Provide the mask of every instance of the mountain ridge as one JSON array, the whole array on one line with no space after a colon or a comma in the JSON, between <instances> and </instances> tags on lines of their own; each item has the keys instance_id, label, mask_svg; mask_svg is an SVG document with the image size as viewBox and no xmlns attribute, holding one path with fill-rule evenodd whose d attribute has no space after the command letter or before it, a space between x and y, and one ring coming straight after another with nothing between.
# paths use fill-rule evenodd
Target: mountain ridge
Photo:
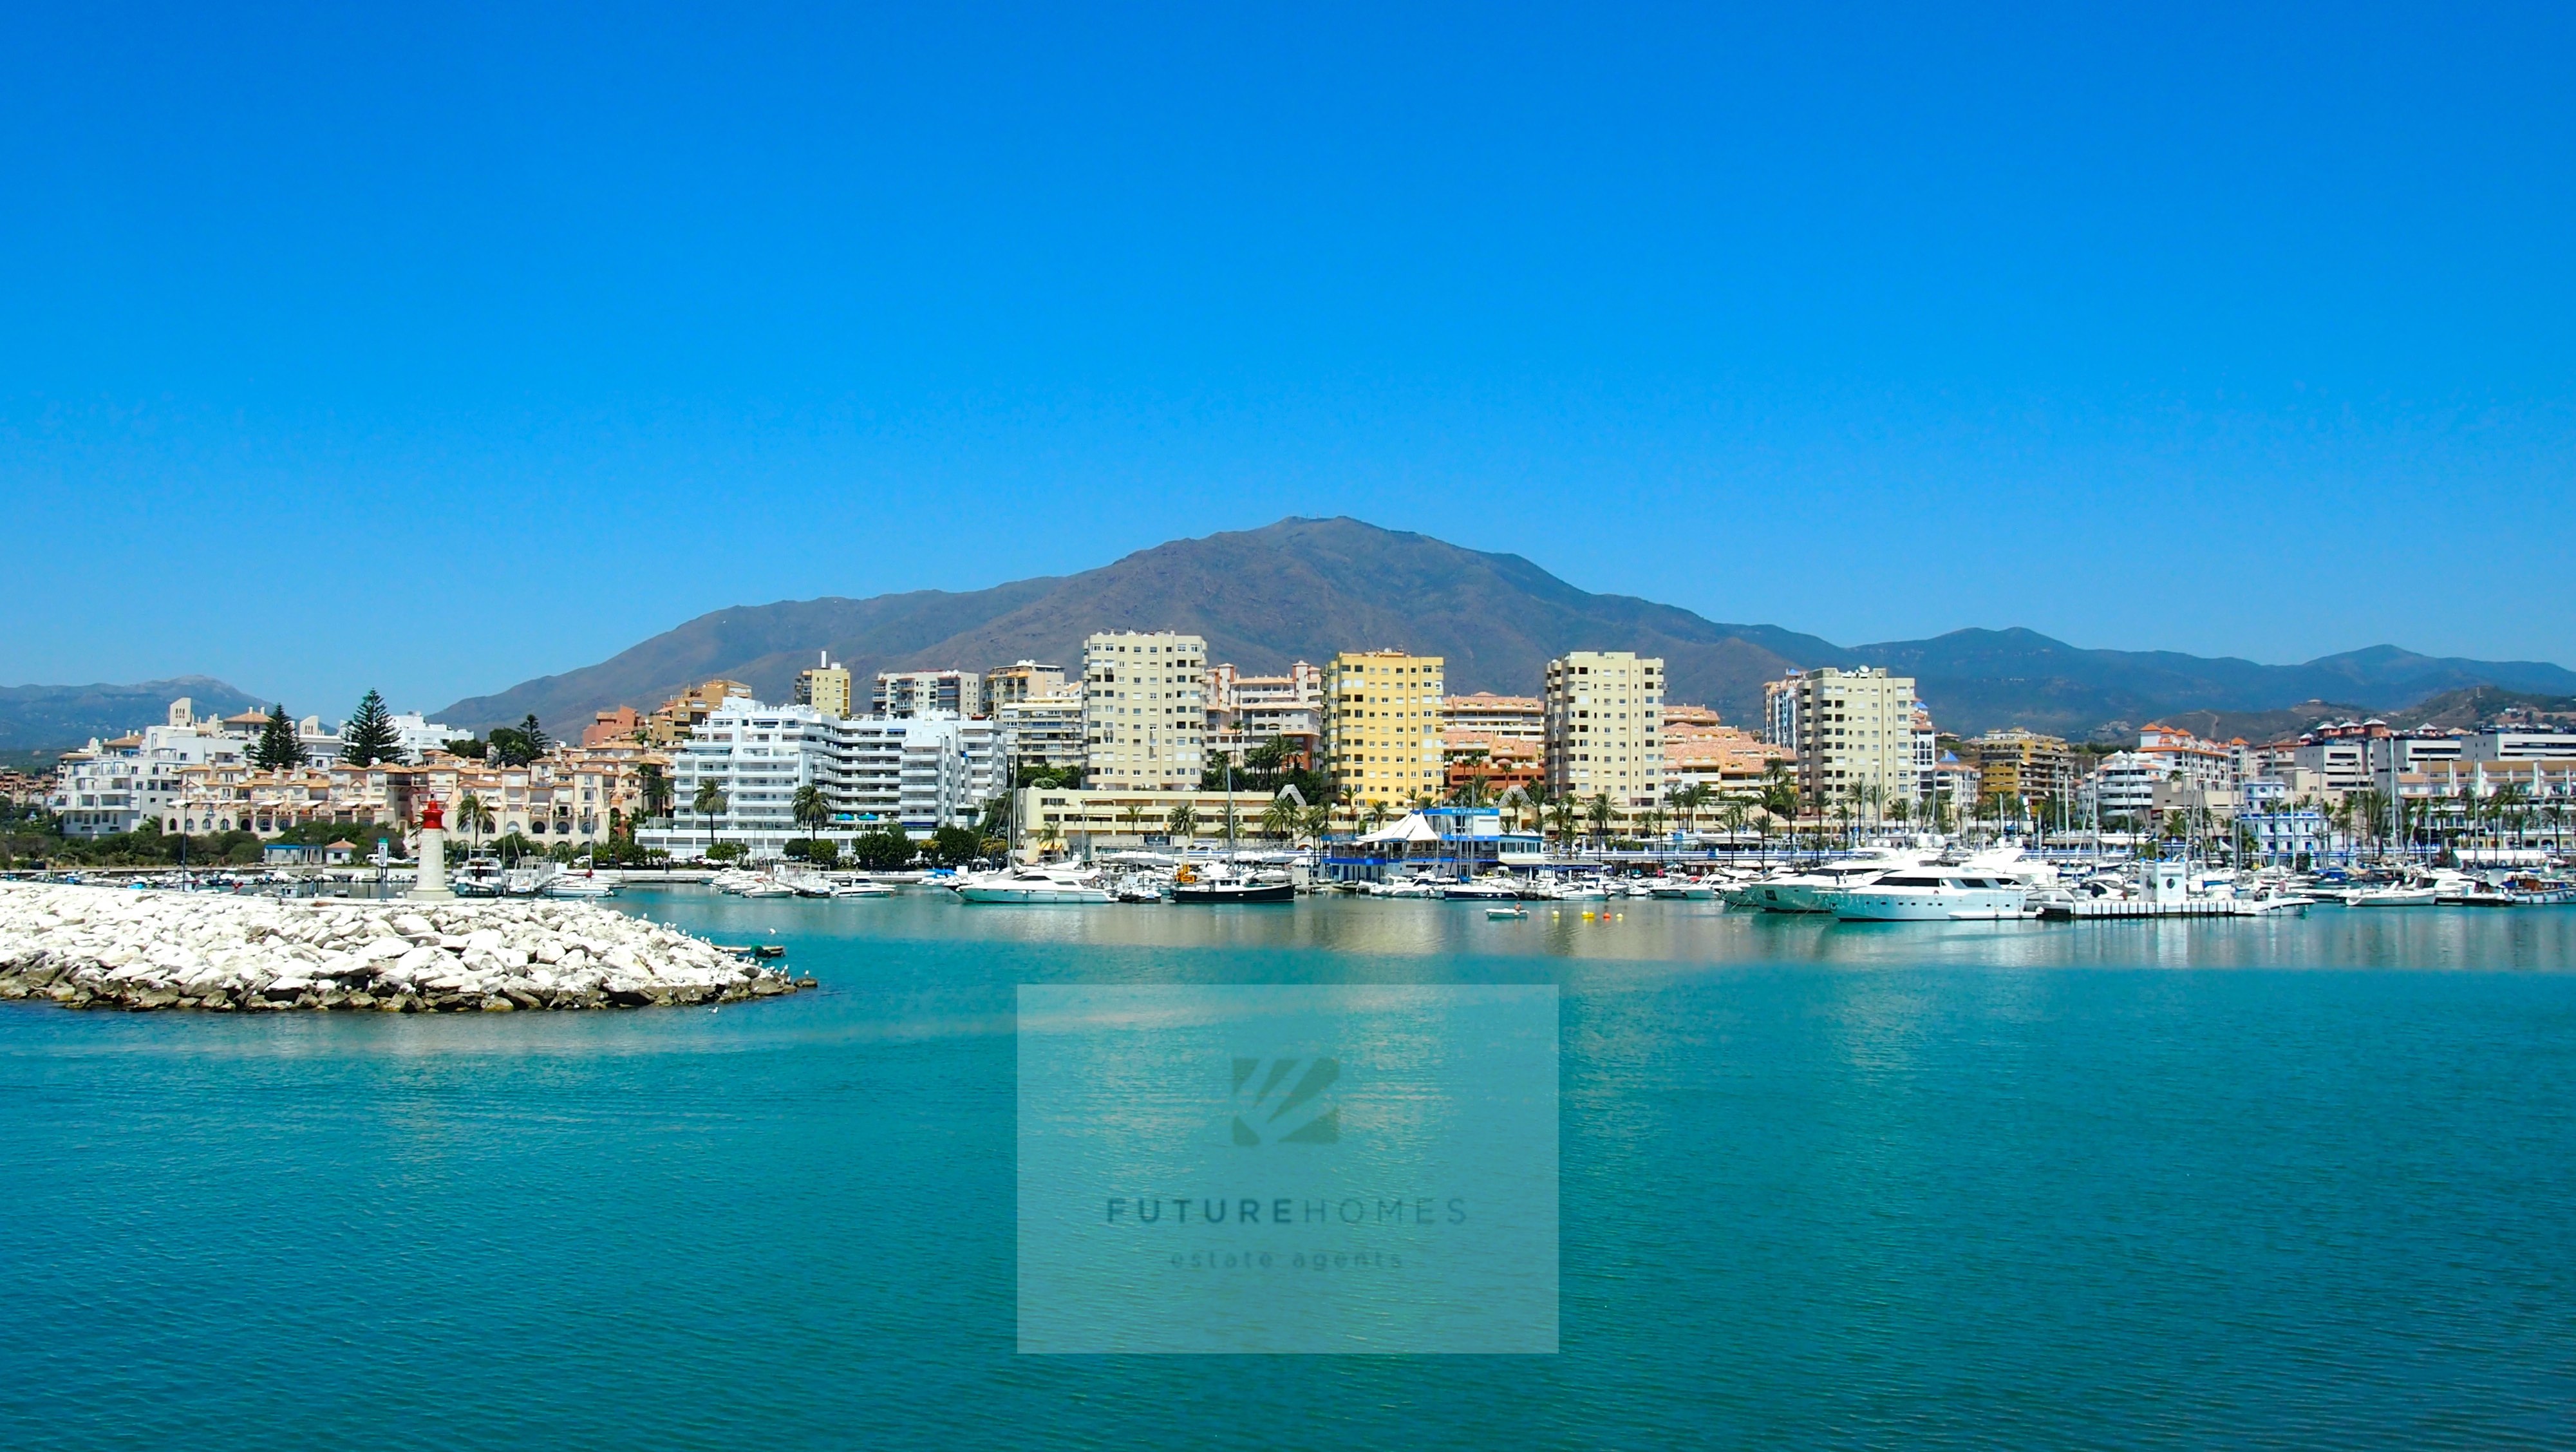
<instances>
[{"instance_id":1,"label":"mountain ridge","mask_svg":"<svg viewBox=\"0 0 2576 1452\"><path fill-rule=\"evenodd\" d=\"M646 709L685 686L717 675L742 680L764 699L785 699L795 673L826 649L862 682L879 670L922 667L986 669L1024 658L1076 665L1083 636L1105 628L1176 629L1206 636L1211 657L1260 674L1344 650L1389 646L1446 656L1452 691L1536 692L1546 660L1569 649L1628 649L1665 658L1673 698L1705 702L1739 723L1758 716L1762 683L1794 667L1881 665L1912 676L1941 729L1968 734L2011 723L2082 737L2099 724L2183 711L2270 712L2311 700L2352 701L2382 711L2441 692L2484 685L2557 694L2576 692L2576 673L2549 662L2492 662L2430 657L2383 644L2286 666L2162 651L2128 652L2076 647L2018 626L1848 647L1778 626L1719 622L1639 597L1585 592L1517 554L1484 552L1355 520L1289 518L1261 528L1165 542L1080 573L1018 580L975 591L923 591L733 606L698 616L598 663L455 702L436 717L474 730L536 714L562 734L617 704Z\"/></svg>"},{"instance_id":2,"label":"mountain ridge","mask_svg":"<svg viewBox=\"0 0 2576 1452\"><path fill-rule=\"evenodd\" d=\"M229 715L263 707L267 703L211 676L193 675L135 683L0 687L0 750L53 750L81 744L93 737L109 738L165 720L169 702L180 697L192 698L200 715Z\"/></svg>"}]
</instances>

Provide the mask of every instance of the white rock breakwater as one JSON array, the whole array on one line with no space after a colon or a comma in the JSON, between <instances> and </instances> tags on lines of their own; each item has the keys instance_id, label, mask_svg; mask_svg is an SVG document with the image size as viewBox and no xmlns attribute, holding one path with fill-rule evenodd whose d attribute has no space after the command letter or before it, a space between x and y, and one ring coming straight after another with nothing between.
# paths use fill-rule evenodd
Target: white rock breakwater
<instances>
[{"instance_id":1,"label":"white rock breakwater","mask_svg":"<svg viewBox=\"0 0 2576 1452\"><path fill-rule=\"evenodd\" d=\"M67 1007L244 1011L308 1009L399 1012L561 1010L730 1002L794 992L800 980L742 960L700 939L593 904L549 901L303 901L73 886L0 883L0 999L50 999Z\"/></svg>"}]
</instances>

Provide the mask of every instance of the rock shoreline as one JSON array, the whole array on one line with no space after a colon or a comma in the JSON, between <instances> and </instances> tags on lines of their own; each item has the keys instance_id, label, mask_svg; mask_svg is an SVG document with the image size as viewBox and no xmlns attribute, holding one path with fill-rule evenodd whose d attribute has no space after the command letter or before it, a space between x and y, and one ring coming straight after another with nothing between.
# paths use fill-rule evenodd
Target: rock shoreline
<instances>
[{"instance_id":1,"label":"rock shoreline","mask_svg":"<svg viewBox=\"0 0 2576 1452\"><path fill-rule=\"evenodd\" d=\"M547 900L400 901L292 900L82 886L0 883L0 1000L49 1000L65 1007L124 1010L457 1012L564 1011L728 1003L792 993L814 983L742 960L701 939L590 903Z\"/></svg>"}]
</instances>

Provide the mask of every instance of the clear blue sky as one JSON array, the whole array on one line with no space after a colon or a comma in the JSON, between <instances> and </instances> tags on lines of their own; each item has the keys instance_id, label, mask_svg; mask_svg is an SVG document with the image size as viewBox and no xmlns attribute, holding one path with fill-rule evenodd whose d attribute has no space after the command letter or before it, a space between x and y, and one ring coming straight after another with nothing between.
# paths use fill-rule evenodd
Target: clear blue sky
<instances>
[{"instance_id":1,"label":"clear blue sky","mask_svg":"<svg viewBox=\"0 0 2576 1452\"><path fill-rule=\"evenodd\" d=\"M2296 659L2367 644L2576 662L2576 10L2560 7L2129 8L1661 11L1196 6L904 12L387 7L21 6L0 19L0 463L13 550L0 683L123 680L200 670L330 715L370 683L414 707L588 663L700 611L740 602L988 583L1091 566L1167 538L1337 512L1527 556L1574 582L1855 642L2022 623L2080 643Z\"/></svg>"}]
</instances>

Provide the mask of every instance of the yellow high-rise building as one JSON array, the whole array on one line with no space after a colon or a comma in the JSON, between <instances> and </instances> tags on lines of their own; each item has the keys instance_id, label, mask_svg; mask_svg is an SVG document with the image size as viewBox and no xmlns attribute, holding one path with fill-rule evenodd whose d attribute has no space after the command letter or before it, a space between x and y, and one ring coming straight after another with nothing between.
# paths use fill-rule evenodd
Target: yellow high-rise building
<instances>
[{"instance_id":1,"label":"yellow high-rise building","mask_svg":"<svg viewBox=\"0 0 2576 1452\"><path fill-rule=\"evenodd\" d=\"M796 704L810 706L829 717L844 718L850 714L852 678L846 667L831 665L827 654L818 658L818 666L801 671L795 681L794 700Z\"/></svg>"},{"instance_id":2,"label":"yellow high-rise building","mask_svg":"<svg viewBox=\"0 0 2576 1452\"><path fill-rule=\"evenodd\" d=\"M1421 800L1436 800L1443 794L1443 658L1384 650L1340 653L1329 663L1325 683L1325 754L1343 802L1356 808L1378 803L1397 808Z\"/></svg>"}]
</instances>

